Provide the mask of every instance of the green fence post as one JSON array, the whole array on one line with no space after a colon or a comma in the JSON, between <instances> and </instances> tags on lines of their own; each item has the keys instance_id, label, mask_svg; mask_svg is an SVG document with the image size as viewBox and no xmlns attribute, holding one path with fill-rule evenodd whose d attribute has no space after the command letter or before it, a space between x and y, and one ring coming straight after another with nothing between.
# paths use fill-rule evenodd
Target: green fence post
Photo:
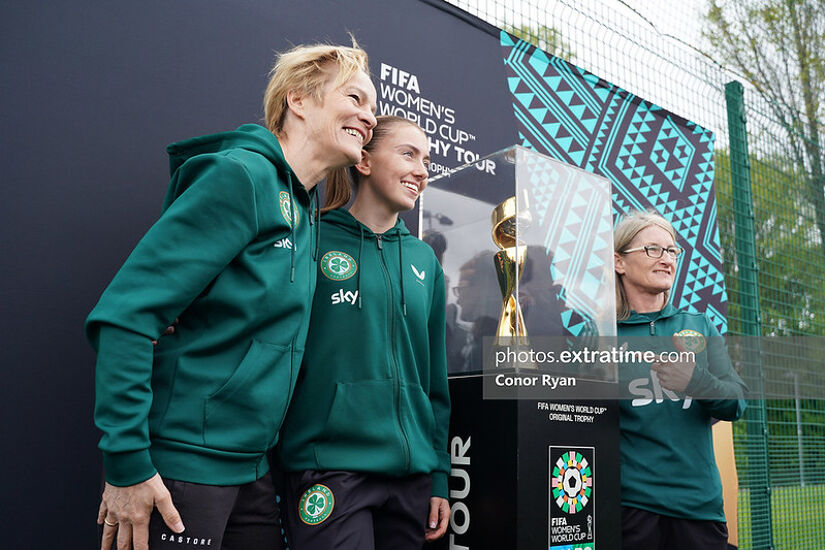
<instances>
[{"instance_id":1,"label":"green fence post","mask_svg":"<svg viewBox=\"0 0 825 550\"><path fill-rule=\"evenodd\" d=\"M737 81L731 81L725 85L728 121L733 199L735 242L738 272L742 335L745 349L745 377L752 394L760 398L749 401L745 416L747 432L748 484L750 491L750 520L753 549L773 549L770 486L767 437L768 437L764 371L762 364L759 340L761 336L761 323L756 255L754 221L743 85Z\"/></svg>"}]
</instances>

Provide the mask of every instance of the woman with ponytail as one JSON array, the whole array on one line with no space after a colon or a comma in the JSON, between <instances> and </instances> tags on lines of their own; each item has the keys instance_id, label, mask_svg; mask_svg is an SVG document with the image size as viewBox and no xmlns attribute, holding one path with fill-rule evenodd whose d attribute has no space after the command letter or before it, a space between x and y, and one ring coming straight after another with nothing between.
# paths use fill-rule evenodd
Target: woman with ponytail
<instances>
[{"instance_id":1,"label":"woman with ponytail","mask_svg":"<svg viewBox=\"0 0 825 550\"><path fill-rule=\"evenodd\" d=\"M318 280L302 369L283 429L278 455L286 472L285 513L290 546L296 550L359 549L420 549L425 539L434 540L444 534L449 517L447 479L450 469L447 438L450 405L447 381L445 343L445 288L443 271L431 248L408 232L398 213L412 209L427 184L429 159L427 136L417 124L402 118L381 116L357 166L338 170L327 178L325 214L321 218L321 242L318 254ZM356 194L348 211L343 207L350 201L352 186Z\"/></svg>"},{"instance_id":2,"label":"woman with ponytail","mask_svg":"<svg viewBox=\"0 0 825 550\"><path fill-rule=\"evenodd\" d=\"M712 418L735 421L744 411L744 384L732 367L723 342L714 324L706 314L675 308L669 301L682 249L676 245L676 232L670 223L655 212L635 212L623 217L614 230L614 266L616 278L617 331L620 341L635 351L656 351L657 360L652 363L628 364L622 367L623 380L634 398L620 401L622 538L622 549L727 550L727 536L720 479L713 453L711 431Z\"/></svg>"}]
</instances>

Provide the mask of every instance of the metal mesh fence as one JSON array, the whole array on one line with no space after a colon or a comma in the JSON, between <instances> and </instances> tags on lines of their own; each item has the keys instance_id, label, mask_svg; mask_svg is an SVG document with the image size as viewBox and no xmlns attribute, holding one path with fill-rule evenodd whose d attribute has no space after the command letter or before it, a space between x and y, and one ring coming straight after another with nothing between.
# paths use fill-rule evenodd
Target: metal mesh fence
<instances>
[{"instance_id":1,"label":"metal mesh fence","mask_svg":"<svg viewBox=\"0 0 825 550\"><path fill-rule=\"evenodd\" d=\"M824 134L813 141L790 127L785 117L739 75L725 68L702 36L708 6L705 0L682 2L647 2L632 0L448 0L468 12L537 45L641 97L712 130L716 134L715 181L720 235L728 297L728 327L729 333L790 340L767 347L750 366L748 384L765 390L766 399L750 401L745 418L734 425L734 442L739 479L738 524L739 548L825 549L825 410L822 394L823 348L821 339L825 334L825 213L822 175ZM733 112L725 85L736 79L744 84L743 117ZM745 147L737 158L736 146Z\"/></svg>"},{"instance_id":2,"label":"metal mesh fence","mask_svg":"<svg viewBox=\"0 0 825 550\"><path fill-rule=\"evenodd\" d=\"M796 345L781 346L763 357L764 378L773 382L766 388L765 417L767 433L767 467L770 472L770 498L773 543L776 548L825 548L825 528L821 520L825 513L825 404L815 397L821 394L818 377L822 370L821 338L825 329L825 260L811 191L811 173L804 159L795 158L792 141L805 139L779 122L773 108L751 88L744 93L747 110L751 189L753 197L753 222L758 274L758 297L762 336L792 340ZM742 321L736 297L731 294L731 321ZM726 280L732 285L738 282L737 264L730 263ZM760 521L760 515L751 509L750 523ZM751 441L743 437L736 441L744 449ZM718 194L726 193L726 185L720 180ZM817 185L822 194L822 182Z\"/></svg>"}]
</instances>

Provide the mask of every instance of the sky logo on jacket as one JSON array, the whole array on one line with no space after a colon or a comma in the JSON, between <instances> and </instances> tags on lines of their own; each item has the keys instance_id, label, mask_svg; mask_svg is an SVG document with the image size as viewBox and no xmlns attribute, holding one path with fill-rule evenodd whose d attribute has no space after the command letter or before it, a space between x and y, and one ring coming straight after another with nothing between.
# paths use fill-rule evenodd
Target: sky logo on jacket
<instances>
[{"instance_id":1,"label":"sky logo on jacket","mask_svg":"<svg viewBox=\"0 0 825 550\"><path fill-rule=\"evenodd\" d=\"M357 271L357 265L354 259L347 254L339 251L330 251L323 256L320 262L320 269L324 276L331 280L338 281L346 280L352 277Z\"/></svg>"},{"instance_id":2,"label":"sky logo on jacket","mask_svg":"<svg viewBox=\"0 0 825 550\"><path fill-rule=\"evenodd\" d=\"M273 247L278 248L293 249L294 245L292 241L287 237L277 240L273 245Z\"/></svg>"},{"instance_id":3,"label":"sky logo on jacket","mask_svg":"<svg viewBox=\"0 0 825 550\"><path fill-rule=\"evenodd\" d=\"M348 303L351 305L355 305L358 299L359 291L344 291L343 289L339 289L339 291L331 295L331 302L333 305L343 303Z\"/></svg>"},{"instance_id":4,"label":"sky logo on jacket","mask_svg":"<svg viewBox=\"0 0 825 550\"><path fill-rule=\"evenodd\" d=\"M631 406L636 407L646 406L653 403L659 404L663 403L667 399L673 402L681 401L681 397L675 392L662 387L655 372L651 372L649 377L645 377L634 379L629 382L629 392L638 398L631 400ZM686 395L682 405L682 409L689 409L692 403L692 397ZM648 383L652 386L650 389Z\"/></svg>"}]
</instances>

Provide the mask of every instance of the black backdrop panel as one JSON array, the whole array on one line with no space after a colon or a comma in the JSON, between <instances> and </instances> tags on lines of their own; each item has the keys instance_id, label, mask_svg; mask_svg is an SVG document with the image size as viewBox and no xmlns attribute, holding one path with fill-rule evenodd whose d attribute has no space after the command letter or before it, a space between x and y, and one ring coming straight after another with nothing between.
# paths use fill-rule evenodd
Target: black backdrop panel
<instances>
[{"instance_id":1,"label":"black backdrop panel","mask_svg":"<svg viewBox=\"0 0 825 550\"><path fill-rule=\"evenodd\" d=\"M456 145L476 155L498 150L518 140L497 32L440 2L396 0L230 1L54 2L18 0L4 3L0 25L0 65L2 72L0 159L2 170L2 322L4 384L0 401L3 422L2 527L4 547L37 548L59 543L62 548L93 547L102 466L96 445L99 434L92 424L94 356L82 333L83 320L132 247L157 216L169 175L165 146L173 141L261 120L261 99L275 51L315 40L347 43L350 30L370 53L376 84L395 101L382 100L384 108L409 108L412 100L398 89L426 98L435 108L416 107L423 119L431 118L432 138L444 141L432 155L436 165L457 166ZM414 74L419 94L409 88Z\"/></svg>"}]
</instances>

